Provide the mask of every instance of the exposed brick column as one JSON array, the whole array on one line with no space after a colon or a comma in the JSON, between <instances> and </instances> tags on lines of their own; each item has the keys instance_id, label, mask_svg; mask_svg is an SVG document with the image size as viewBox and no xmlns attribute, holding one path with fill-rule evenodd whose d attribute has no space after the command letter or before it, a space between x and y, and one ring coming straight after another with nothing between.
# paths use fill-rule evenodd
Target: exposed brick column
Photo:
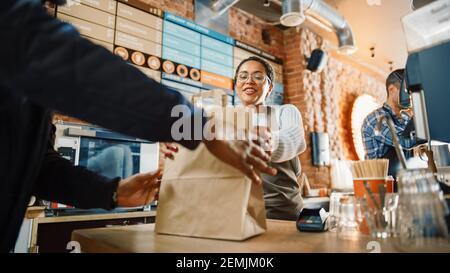
<instances>
[{"instance_id":1,"label":"exposed brick column","mask_svg":"<svg viewBox=\"0 0 450 273\"><path fill-rule=\"evenodd\" d=\"M284 43L285 53L284 74L285 96L285 102L296 106L302 114L304 126L307 148L300 158L303 172L307 175L312 187L318 187L327 186L330 180L328 168L317 168L312 165L312 148L309 134L313 131L322 131L326 128L323 118L322 103L324 94L320 92L321 86L321 75L316 73L312 73L306 70L306 64L304 54L309 55L312 49L317 46L320 41L316 39L315 35L304 30L298 30L293 28L284 31Z\"/></svg>"},{"instance_id":2,"label":"exposed brick column","mask_svg":"<svg viewBox=\"0 0 450 273\"><path fill-rule=\"evenodd\" d=\"M234 7L229 10L229 35L234 38L248 44L274 55L283 60L285 54L284 54L283 31L276 27L267 24L259 18ZM266 33L266 40L263 39L263 33Z\"/></svg>"},{"instance_id":3,"label":"exposed brick column","mask_svg":"<svg viewBox=\"0 0 450 273\"><path fill-rule=\"evenodd\" d=\"M187 19L194 20L194 0L139 0L143 2L151 5L162 10L170 12Z\"/></svg>"}]
</instances>

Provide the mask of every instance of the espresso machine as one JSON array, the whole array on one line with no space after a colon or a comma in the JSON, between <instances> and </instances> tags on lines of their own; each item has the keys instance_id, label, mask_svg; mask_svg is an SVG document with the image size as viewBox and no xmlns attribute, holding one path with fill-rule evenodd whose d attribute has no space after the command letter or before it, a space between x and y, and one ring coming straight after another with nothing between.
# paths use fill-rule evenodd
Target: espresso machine
<instances>
[{"instance_id":1,"label":"espresso machine","mask_svg":"<svg viewBox=\"0 0 450 273\"><path fill-rule=\"evenodd\" d=\"M411 108L414 115L414 131L417 141L421 146L419 156L424 160L426 159L428 168L425 172L431 175L439 186L432 190L442 206L438 204L435 208L439 207L447 226L447 232L443 231L441 235L449 242L450 218L450 143L450 75L449 71L450 65L450 0L439 0L427 5L402 18L402 22L408 49L408 56L403 83L400 91L399 104L402 108ZM399 186L403 187L403 199L414 196L410 204L412 208L418 202L416 197L421 194L413 194L422 192L424 187L411 187L411 185L419 185L420 179L412 183L406 178L424 171L408 169L398 141L394 141L398 156L403 162L403 170L399 172L400 178ZM429 215L422 217L416 215L416 222L424 221ZM410 239L415 236L406 236L404 232L400 237ZM401 222L404 227L409 224Z\"/></svg>"},{"instance_id":2,"label":"espresso machine","mask_svg":"<svg viewBox=\"0 0 450 273\"><path fill-rule=\"evenodd\" d=\"M409 53L405 71L405 82L400 95L400 105L404 108L412 108L414 115L415 134L419 143L427 143L423 146L425 157L428 162L428 167L435 172L439 181L447 195L450 184L450 79L450 0L439 0L432 3L406 16L402 20Z\"/></svg>"}]
</instances>

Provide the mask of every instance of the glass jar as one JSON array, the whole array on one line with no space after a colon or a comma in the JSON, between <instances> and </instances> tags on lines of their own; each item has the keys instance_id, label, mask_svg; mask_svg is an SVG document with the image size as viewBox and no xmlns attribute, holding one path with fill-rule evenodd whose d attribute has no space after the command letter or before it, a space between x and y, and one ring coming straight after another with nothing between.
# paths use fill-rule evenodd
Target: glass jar
<instances>
[{"instance_id":1,"label":"glass jar","mask_svg":"<svg viewBox=\"0 0 450 273\"><path fill-rule=\"evenodd\" d=\"M436 179L433 173L427 169L417 169L413 170L403 170L399 172L398 179L398 206L395 214L396 220L396 224L397 246L414 251L432 251L437 250L441 247L450 247L449 235L444 217L449 213L449 211L442 192Z\"/></svg>"}]
</instances>

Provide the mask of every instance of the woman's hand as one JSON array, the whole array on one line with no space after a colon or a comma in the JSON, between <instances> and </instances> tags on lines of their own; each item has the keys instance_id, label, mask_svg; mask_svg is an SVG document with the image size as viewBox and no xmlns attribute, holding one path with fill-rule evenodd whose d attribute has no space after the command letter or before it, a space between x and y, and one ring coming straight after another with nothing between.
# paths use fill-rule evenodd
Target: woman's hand
<instances>
[{"instance_id":1,"label":"woman's hand","mask_svg":"<svg viewBox=\"0 0 450 273\"><path fill-rule=\"evenodd\" d=\"M153 201L157 199L159 191L160 185L160 181L162 174L162 170L157 170L156 172L152 172L139 174L136 174L120 181L118 185L117 192L117 205L123 207L132 207L143 206L147 205Z\"/></svg>"}]
</instances>

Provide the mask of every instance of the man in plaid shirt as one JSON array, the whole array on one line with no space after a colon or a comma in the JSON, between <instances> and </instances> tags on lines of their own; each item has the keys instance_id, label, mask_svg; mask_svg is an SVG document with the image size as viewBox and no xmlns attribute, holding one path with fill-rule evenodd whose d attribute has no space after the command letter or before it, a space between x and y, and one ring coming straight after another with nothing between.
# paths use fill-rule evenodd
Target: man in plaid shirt
<instances>
[{"instance_id":1,"label":"man in plaid shirt","mask_svg":"<svg viewBox=\"0 0 450 273\"><path fill-rule=\"evenodd\" d=\"M408 113L402 112L398 117L394 112L392 108L386 102L382 107L374 111L365 119L363 127L363 140L366 152L366 159L370 159L383 158L390 148L394 146L393 142L393 138L390 132L386 121L383 121L381 126L379 132L375 132L377 127L378 122L382 116L390 116L394 122L401 146L407 149L412 147L417 143L414 137L402 135L412 118Z\"/></svg>"},{"instance_id":2,"label":"man in plaid shirt","mask_svg":"<svg viewBox=\"0 0 450 273\"><path fill-rule=\"evenodd\" d=\"M394 175L392 168L391 168L398 159L396 158L393 141L393 137L385 120L382 123L379 127L378 123L381 119L381 117L386 116L391 118L394 124L400 144L405 149L409 149L416 145L417 141L411 132L413 131L412 124L412 113L408 110L402 110L398 104L401 85L403 79L404 69L393 71L386 80L386 87L388 95L388 99L384 105L367 116L363 123L362 130L363 141L366 153L366 159L386 158L390 160L390 173L388 174Z\"/></svg>"}]
</instances>

